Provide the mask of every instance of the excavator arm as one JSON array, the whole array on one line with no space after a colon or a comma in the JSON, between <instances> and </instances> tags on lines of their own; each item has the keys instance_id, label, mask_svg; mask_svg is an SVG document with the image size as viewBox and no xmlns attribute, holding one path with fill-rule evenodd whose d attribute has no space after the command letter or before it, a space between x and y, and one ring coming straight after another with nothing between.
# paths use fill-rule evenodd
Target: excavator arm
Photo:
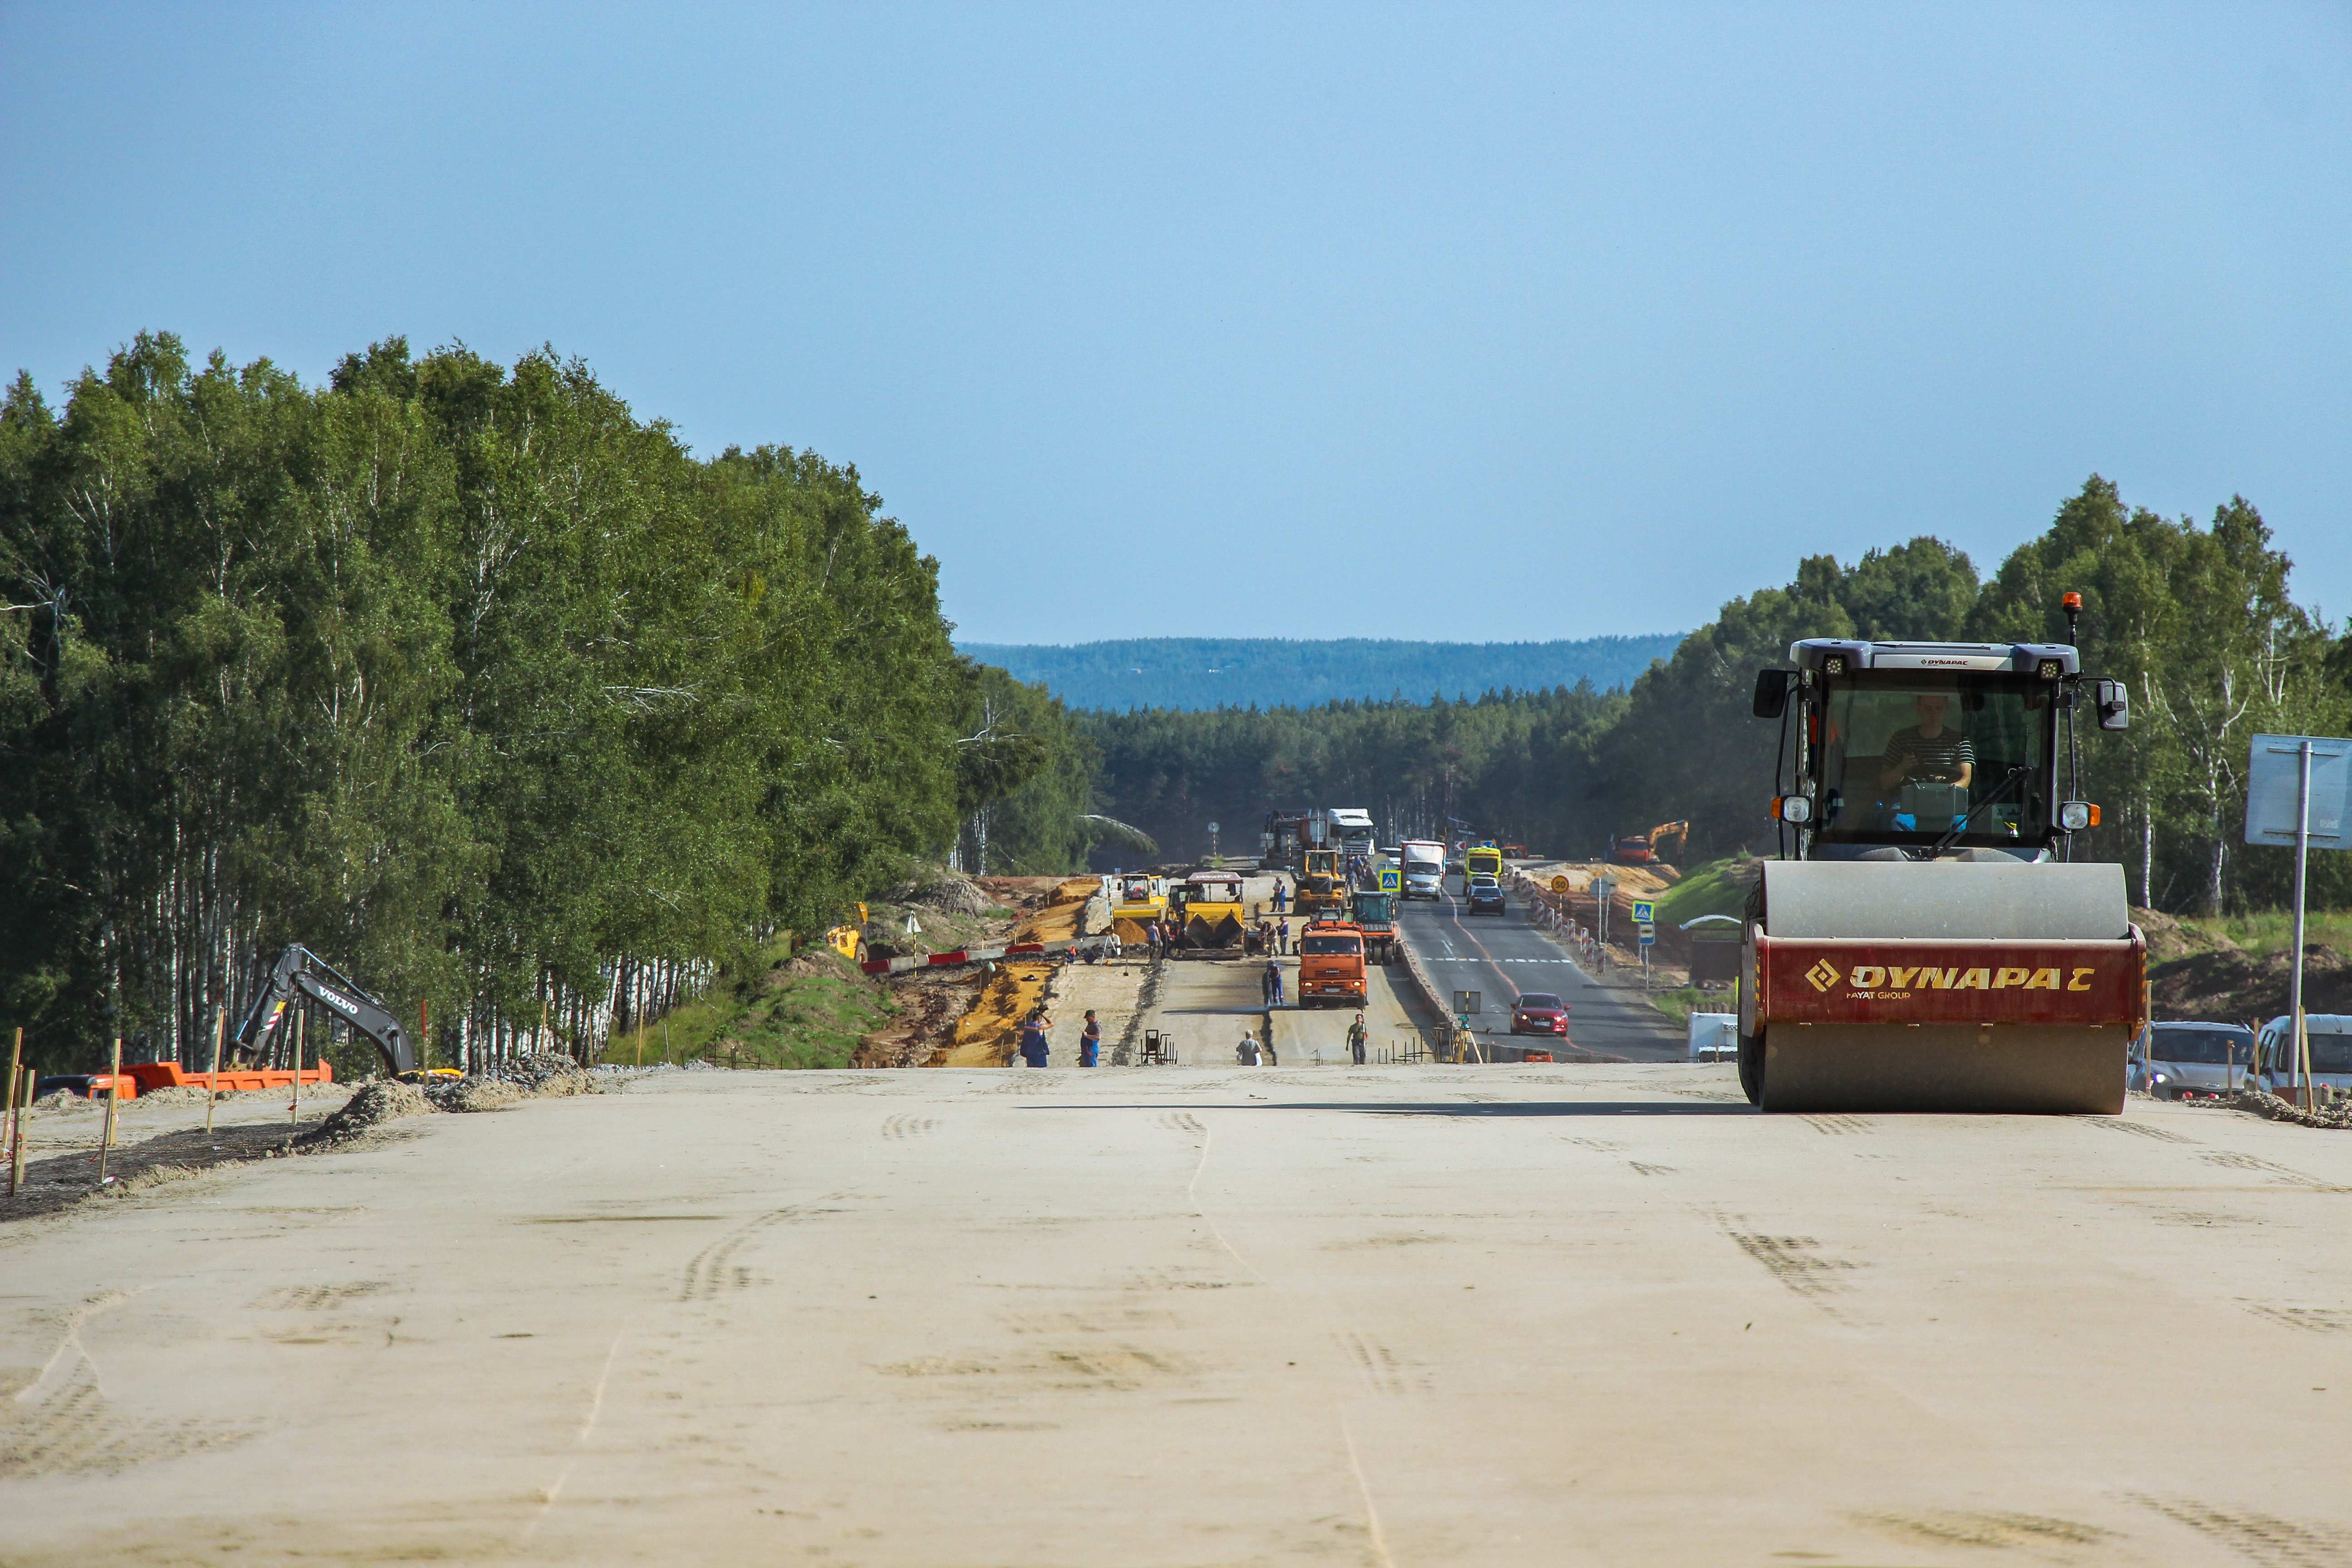
<instances>
[{"instance_id":1,"label":"excavator arm","mask_svg":"<svg viewBox=\"0 0 2352 1568\"><path fill-rule=\"evenodd\" d=\"M269 970L234 1039L239 1051L256 1055L265 1049L297 993L314 1000L374 1044L394 1075L414 1071L417 1064L414 1046L397 1019L374 998L299 943L287 947Z\"/></svg>"}]
</instances>

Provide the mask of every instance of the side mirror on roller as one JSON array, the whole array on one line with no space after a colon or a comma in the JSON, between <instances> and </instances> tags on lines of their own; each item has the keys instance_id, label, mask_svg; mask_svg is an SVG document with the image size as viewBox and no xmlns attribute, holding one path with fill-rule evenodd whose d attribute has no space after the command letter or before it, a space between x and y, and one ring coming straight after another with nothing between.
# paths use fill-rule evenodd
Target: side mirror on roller
<instances>
[{"instance_id":1,"label":"side mirror on roller","mask_svg":"<svg viewBox=\"0 0 2352 1568\"><path fill-rule=\"evenodd\" d=\"M2103 679L2094 682L2094 700L2099 728L2103 731L2121 731L2128 730L2129 719L2128 691L2124 682Z\"/></svg>"},{"instance_id":2,"label":"side mirror on roller","mask_svg":"<svg viewBox=\"0 0 2352 1568\"><path fill-rule=\"evenodd\" d=\"M1799 794L1776 797L1772 805L1772 815L1780 821L1793 825L1802 825L1810 822L1812 815L1812 804L1810 797Z\"/></svg>"},{"instance_id":3,"label":"side mirror on roller","mask_svg":"<svg viewBox=\"0 0 2352 1568\"><path fill-rule=\"evenodd\" d=\"M1751 710L1753 716L1761 719L1779 719L1785 710L1789 689L1794 680L1796 672L1785 669L1767 668L1759 671L1752 699Z\"/></svg>"},{"instance_id":4,"label":"side mirror on roller","mask_svg":"<svg viewBox=\"0 0 2352 1568\"><path fill-rule=\"evenodd\" d=\"M2100 807L2095 804L2078 801L2062 802L2059 812L2059 825L2064 831L2076 832L2097 826L2101 819Z\"/></svg>"}]
</instances>

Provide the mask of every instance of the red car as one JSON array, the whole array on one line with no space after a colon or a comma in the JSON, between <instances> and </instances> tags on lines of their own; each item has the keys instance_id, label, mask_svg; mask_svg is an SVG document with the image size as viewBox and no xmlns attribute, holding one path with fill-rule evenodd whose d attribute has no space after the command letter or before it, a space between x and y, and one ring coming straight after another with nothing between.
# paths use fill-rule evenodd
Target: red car
<instances>
[{"instance_id":1,"label":"red car","mask_svg":"<svg viewBox=\"0 0 2352 1568\"><path fill-rule=\"evenodd\" d=\"M1568 1007L1556 994L1533 993L1520 994L1511 1007L1510 1031L1513 1035L1532 1034L1566 1037Z\"/></svg>"}]
</instances>

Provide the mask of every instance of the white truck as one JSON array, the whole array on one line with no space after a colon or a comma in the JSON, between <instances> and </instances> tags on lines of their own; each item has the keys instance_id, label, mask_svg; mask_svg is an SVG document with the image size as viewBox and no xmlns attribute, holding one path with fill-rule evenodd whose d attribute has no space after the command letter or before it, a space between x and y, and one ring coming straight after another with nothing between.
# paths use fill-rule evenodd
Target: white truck
<instances>
[{"instance_id":1,"label":"white truck","mask_svg":"<svg viewBox=\"0 0 2352 1568\"><path fill-rule=\"evenodd\" d=\"M1407 900L1422 898L1436 901L1444 897L1443 879L1445 863L1444 846L1438 841L1406 840L1400 847L1399 861L1402 873L1402 896Z\"/></svg>"},{"instance_id":2,"label":"white truck","mask_svg":"<svg viewBox=\"0 0 2352 1568\"><path fill-rule=\"evenodd\" d=\"M1376 835L1372 818L1368 811L1356 808L1332 808L1328 814L1337 847L1342 852L1342 866L1349 866L1360 860L1368 870L1375 867L1377 851Z\"/></svg>"}]
</instances>

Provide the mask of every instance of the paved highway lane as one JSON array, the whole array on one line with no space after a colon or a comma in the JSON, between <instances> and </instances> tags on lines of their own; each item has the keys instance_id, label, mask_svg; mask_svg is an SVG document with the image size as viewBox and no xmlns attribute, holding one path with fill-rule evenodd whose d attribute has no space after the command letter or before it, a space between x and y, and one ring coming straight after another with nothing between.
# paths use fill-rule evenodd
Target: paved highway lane
<instances>
[{"instance_id":1,"label":"paved highway lane","mask_svg":"<svg viewBox=\"0 0 2352 1568\"><path fill-rule=\"evenodd\" d=\"M1514 896L1503 916L1469 916L1458 899L1450 894L1441 902L1404 902L1400 924L1405 938L1434 983L1450 996L1454 990L1479 990L1485 1010L1479 1021L1507 1038L1510 1001L1523 992L1553 992L1570 1005L1570 1050L1560 1054L1563 1060L1590 1059L1594 1056L1640 1061L1686 1060L1686 1035L1649 1005L1591 980L1559 945L1528 922L1524 905Z\"/></svg>"}]
</instances>

